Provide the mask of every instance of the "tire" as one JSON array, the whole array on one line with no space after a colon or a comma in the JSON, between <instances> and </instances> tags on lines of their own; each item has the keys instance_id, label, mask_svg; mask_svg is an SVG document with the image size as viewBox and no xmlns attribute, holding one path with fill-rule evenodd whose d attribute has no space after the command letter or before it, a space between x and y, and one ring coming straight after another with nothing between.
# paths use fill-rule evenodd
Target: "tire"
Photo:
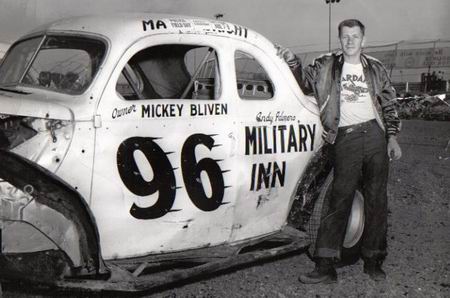
<instances>
[{"instance_id":1,"label":"tire","mask_svg":"<svg viewBox=\"0 0 450 298\"><path fill-rule=\"evenodd\" d=\"M354 264L360 259L360 250L365 221L364 212L364 199L360 189L359 188L356 192L348 222L342 250L341 259L336 265L338 267ZM308 236L311 244L308 250L308 254L311 259L314 254L316 244L316 240L321 220L327 213L329 204L329 199L331 195L331 189L333 178L333 171L331 171L323 184L316 202L307 227Z\"/></svg>"}]
</instances>

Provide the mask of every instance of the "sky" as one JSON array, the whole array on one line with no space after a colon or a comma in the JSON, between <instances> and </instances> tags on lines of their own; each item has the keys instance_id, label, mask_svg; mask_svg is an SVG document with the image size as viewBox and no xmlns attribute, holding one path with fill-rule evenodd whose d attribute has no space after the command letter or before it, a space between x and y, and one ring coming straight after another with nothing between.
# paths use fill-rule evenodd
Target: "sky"
<instances>
[{"instance_id":1,"label":"sky","mask_svg":"<svg viewBox=\"0 0 450 298\"><path fill-rule=\"evenodd\" d=\"M39 0L0 0L0 43L10 44L16 39L39 25L69 16L118 12L142 12L169 13L213 18L216 13L224 14L223 20L243 25L257 31L273 41L292 48L299 52L328 49L329 8L324 0L166 0ZM337 23L345 18L359 18L366 26L367 45L376 45L401 41L441 39L450 40L450 0L342 0L338 3L332 5L332 47L337 48Z\"/></svg>"}]
</instances>

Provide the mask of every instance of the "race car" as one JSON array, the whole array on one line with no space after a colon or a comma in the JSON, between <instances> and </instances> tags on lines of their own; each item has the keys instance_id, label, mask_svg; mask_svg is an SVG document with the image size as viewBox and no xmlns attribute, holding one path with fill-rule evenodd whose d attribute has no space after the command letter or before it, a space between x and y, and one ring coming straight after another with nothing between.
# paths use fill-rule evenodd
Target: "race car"
<instances>
[{"instance_id":1,"label":"race car","mask_svg":"<svg viewBox=\"0 0 450 298\"><path fill-rule=\"evenodd\" d=\"M0 278L3 282L18 281L69 289L128 291L148 290L178 280L293 251L305 251L311 241L304 231L309 224L313 236L332 177L332 169L322 152L322 131L315 99L303 95L288 66L277 55L273 43L251 29L222 21L190 17L142 13L68 18L36 29L13 44L3 59L0 72ZM344 245L349 248L357 247L364 225L362 196L357 194ZM312 211L319 215L310 221Z\"/></svg>"}]
</instances>

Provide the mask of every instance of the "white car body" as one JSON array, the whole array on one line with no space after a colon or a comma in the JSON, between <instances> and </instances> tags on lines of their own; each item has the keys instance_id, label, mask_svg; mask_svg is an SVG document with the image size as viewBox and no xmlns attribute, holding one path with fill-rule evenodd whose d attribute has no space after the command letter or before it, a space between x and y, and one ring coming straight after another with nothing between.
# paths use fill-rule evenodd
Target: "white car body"
<instances>
[{"instance_id":1,"label":"white car body","mask_svg":"<svg viewBox=\"0 0 450 298\"><path fill-rule=\"evenodd\" d=\"M247 28L221 21L188 17L148 14L122 14L111 16L79 17L62 20L36 30L20 40L38 36L72 36L95 39L105 44L105 55L92 81L82 92L70 94L49 88L20 83L14 87L17 92L0 89L0 114L8 117L12 115L37 119L30 124L38 134L9 150L45 168L63 180L79 193L91 210L97 226L103 259L109 260L180 251L223 244L235 244L273 234L284 227L299 182L309 162L322 143L322 130L315 101L303 95L288 66L277 55L273 44L259 34ZM194 98L159 98L126 100L117 90L122 71L137 52L160 45L194 45L213 48L215 60L214 99ZM252 56L264 69L272 84L272 90L262 87L263 98L245 98L246 86L254 84L247 80L239 91L237 86L236 51ZM246 91L257 93L256 83ZM77 252L69 255L75 264ZM70 229L59 232L70 234ZM202 84L194 81L195 88Z\"/></svg>"}]
</instances>

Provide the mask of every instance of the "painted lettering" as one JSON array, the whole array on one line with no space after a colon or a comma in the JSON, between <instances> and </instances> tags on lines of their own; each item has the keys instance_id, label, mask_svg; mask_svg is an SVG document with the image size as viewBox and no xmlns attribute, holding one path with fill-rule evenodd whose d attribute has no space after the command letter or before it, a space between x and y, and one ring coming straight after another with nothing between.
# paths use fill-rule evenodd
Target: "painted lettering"
<instances>
[{"instance_id":1,"label":"painted lettering","mask_svg":"<svg viewBox=\"0 0 450 298\"><path fill-rule=\"evenodd\" d=\"M277 186L277 183L280 187L284 187L286 168L286 161L282 161L281 168L277 162L269 162L266 166L264 163L254 164L252 166L250 191L257 191L263 188L273 188Z\"/></svg>"},{"instance_id":2,"label":"painted lettering","mask_svg":"<svg viewBox=\"0 0 450 298\"><path fill-rule=\"evenodd\" d=\"M314 150L314 143L316 131L316 124L300 124L296 125L292 124L291 125L259 126L245 126L245 155L275 154L280 153L303 152Z\"/></svg>"},{"instance_id":3,"label":"painted lettering","mask_svg":"<svg viewBox=\"0 0 450 298\"><path fill-rule=\"evenodd\" d=\"M171 26L175 28L190 28L192 27L190 23L187 20L183 19L169 19Z\"/></svg>"},{"instance_id":4,"label":"painted lettering","mask_svg":"<svg viewBox=\"0 0 450 298\"><path fill-rule=\"evenodd\" d=\"M256 121L259 122L269 122L267 123L272 124L274 120L274 118L270 111L269 113L265 115L261 112L259 112L256 116Z\"/></svg>"},{"instance_id":5,"label":"painted lettering","mask_svg":"<svg viewBox=\"0 0 450 298\"><path fill-rule=\"evenodd\" d=\"M144 118L165 118L178 117L182 115L183 108L183 104L151 104L153 105L147 104L149 105L142 105L141 113L141 117Z\"/></svg>"},{"instance_id":6,"label":"painted lettering","mask_svg":"<svg viewBox=\"0 0 450 298\"><path fill-rule=\"evenodd\" d=\"M245 129L245 137L246 141L245 150L245 155L249 155L251 154L255 155L256 153L257 148L256 137L256 127L250 127L246 126ZM250 153L250 149L252 149L252 153Z\"/></svg>"},{"instance_id":7,"label":"painted lettering","mask_svg":"<svg viewBox=\"0 0 450 298\"><path fill-rule=\"evenodd\" d=\"M294 115L286 115L285 116L284 111L278 111L276 114L275 118L275 122L283 122L294 121L296 120L296 116Z\"/></svg>"},{"instance_id":8,"label":"painted lettering","mask_svg":"<svg viewBox=\"0 0 450 298\"><path fill-rule=\"evenodd\" d=\"M297 120L295 115L285 115L285 111L277 111L276 113L272 114L272 112L269 112L265 114L261 112L258 112L255 117L256 122L265 122L271 125L275 122L288 122Z\"/></svg>"},{"instance_id":9,"label":"painted lettering","mask_svg":"<svg viewBox=\"0 0 450 298\"><path fill-rule=\"evenodd\" d=\"M213 104L191 104L190 107L190 116L200 116L219 115L226 115L228 111L227 106L227 104L221 104L215 103Z\"/></svg>"},{"instance_id":10,"label":"painted lettering","mask_svg":"<svg viewBox=\"0 0 450 298\"><path fill-rule=\"evenodd\" d=\"M175 152L166 152L156 141L161 137L130 137L122 142L117 151L117 168L122 181L129 191L142 198L139 202L133 203L129 211L134 218L144 220L160 218L170 212L178 211L181 209L173 209L177 189L182 188L177 185L175 169L167 156ZM195 153L198 146L205 147L211 151L218 146L212 136L198 133L189 136L184 143L181 152L181 169L184 185L188 195L194 205L201 210L206 212L215 210L228 202L223 202L225 191L229 186L225 186L223 174L229 170L222 170L218 163L220 160L204 157L198 161ZM145 156L153 174L153 178L149 181L144 176L134 156L135 151L141 151ZM153 205L144 207L140 205L144 198L155 193L159 194L158 199ZM210 194L206 193L200 177L201 173L206 173L208 177ZM30 194L33 189L28 188Z\"/></svg>"},{"instance_id":11,"label":"painted lettering","mask_svg":"<svg viewBox=\"0 0 450 298\"><path fill-rule=\"evenodd\" d=\"M247 28L236 25L233 25L233 28L230 28L230 25L227 24L227 26L228 30L220 30L217 32L225 32L229 34L234 34L234 35L242 37L247 38L248 30Z\"/></svg>"},{"instance_id":12,"label":"painted lettering","mask_svg":"<svg viewBox=\"0 0 450 298\"><path fill-rule=\"evenodd\" d=\"M112 112L112 118L115 119L132 113L136 112L136 105L132 105L128 107L122 108L114 108Z\"/></svg>"},{"instance_id":13,"label":"painted lettering","mask_svg":"<svg viewBox=\"0 0 450 298\"><path fill-rule=\"evenodd\" d=\"M240 36L242 36L244 33L244 37L247 38L247 28L242 28L241 26L235 25L234 26L234 34Z\"/></svg>"},{"instance_id":14,"label":"painted lettering","mask_svg":"<svg viewBox=\"0 0 450 298\"><path fill-rule=\"evenodd\" d=\"M156 20L156 24L153 20L149 20L147 21L143 20L142 23L144 32L145 31L147 31L147 28L149 25L151 30L160 29L162 28L167 29L167 27L165 23L161 20Z\"/></svg>"}]
</instances>

